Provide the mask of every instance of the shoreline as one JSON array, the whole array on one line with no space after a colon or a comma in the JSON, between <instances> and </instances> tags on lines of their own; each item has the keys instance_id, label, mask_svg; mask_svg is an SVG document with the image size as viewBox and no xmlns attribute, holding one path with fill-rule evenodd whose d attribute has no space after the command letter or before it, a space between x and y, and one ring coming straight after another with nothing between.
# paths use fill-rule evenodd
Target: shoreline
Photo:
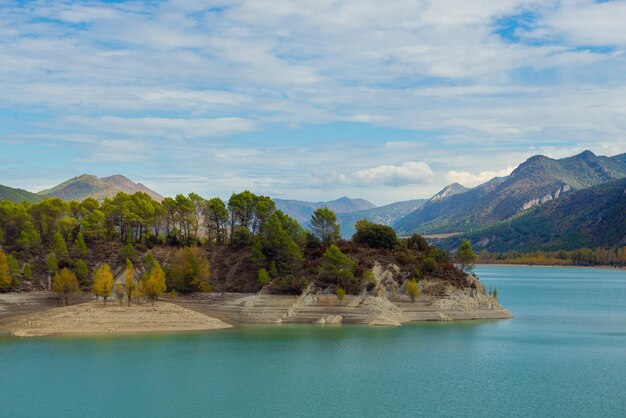
<instances>
[{"instance_id":1,"label":"shoreline","mask_svg":"<svg viewBox=\"0 0 626 418\"><path fill-rule=\"evenodd\" d=\"M491 319L510 319L512 314L493 300L484 296L469 296L462 292L455 293L446 298L432 300L421 298L413 302L406 300L390 301L383 297L349 295L341 302L333 295L304 294L299 296L228 293L215 293L186 295L170 301L159 300L155 306L143 305L120 306L117 302L110 301L106 307L93 301L62 307L50 307L51 295L45 292L13 295L0 294L0 332L17 337L100 335L191 332L224 329L250 324L293 324L332 325L349 324L375 326L400 326L408 323L442 321L457 321ZM24 304L28 304L28 313L22 313ZM18 303L8 304L7 300L16 299Z\"/></svg>"},{"instance_id":2,"label":"shoreline","mask_svg":"<svg viewBox=\"0 0 626 418\"><path fill-rule=\"evenodd\" d=\"M480 263L476 263L475 266L493 266L516 267L547 267L564 268L587 269L614 270L626 271L626 266L611 266L607 265L587 266L570 265L548 264L527 264L521 263L517 264L513 263L486 263L482 262Z\"/></svg>"}]
</instances>

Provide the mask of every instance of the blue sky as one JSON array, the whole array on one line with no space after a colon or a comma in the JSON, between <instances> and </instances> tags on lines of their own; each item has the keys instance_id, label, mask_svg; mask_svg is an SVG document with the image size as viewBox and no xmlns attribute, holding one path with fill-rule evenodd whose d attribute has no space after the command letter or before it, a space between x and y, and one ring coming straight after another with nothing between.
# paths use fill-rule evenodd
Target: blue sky
<instances>
[{"instance_id":1,"label":"blue sky","mask_svg":"<svg viewBox=\"0 0 626 418\"><path fill-rule=\"evenodd\" d=\"M195 191L207 197L248 189L276 197L321 200L347 196L366 198L377 204L429 196L454 180L471 187L496 175L504 175L529 156L539 153L558 158L589 149L604 156L626 152L626 2L489 0L481 1L266 0L182 1L165 2L0 1L0 184L38 191L85 172L103 176L121 173L166 195Z\"/></svg>"}]
</instances>

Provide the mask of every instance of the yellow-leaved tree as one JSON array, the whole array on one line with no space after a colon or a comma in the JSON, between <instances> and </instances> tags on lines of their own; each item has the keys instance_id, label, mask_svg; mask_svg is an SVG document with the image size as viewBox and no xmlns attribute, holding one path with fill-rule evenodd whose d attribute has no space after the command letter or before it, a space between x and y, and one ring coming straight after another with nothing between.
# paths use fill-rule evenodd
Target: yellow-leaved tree
<instances>
[{"instance_id":1,"label":"yellow-leaved tree","mask_svg":"<svg viewBox=\"0 0 626 418\"><path fill-rule=\"evenodd\" d=\"M162 296L166 289L165 275L161 267L157 265L152 268L146 281L145 280L144 289L145 295L151 302L153 307L156 300L161 296Z\"/></svg>"},{"instance_id":2,"label":"yellow-leaved tree","mask_svg":"<svg viewBox=\"0 0 626 418\"><path fill-rule=\"evenodd\" d=\"M12 281L7 257L3 250L0 247L0 292L8 291L11 289Z\"/></svg>"},{"instance_id":3,"label":"yellow-leaved tree","mask_svg":"<svg viewBox=\"0 0 626 418\"><path fill-rule=\"evenodd\" d=\"M68 269L67 268L63 268L56 274L53 280L52 285L52 291L59 294L63 301L64 306L68 305L71 301L72 296L79 292L79 283L77 279L75 274Z\"/></svg>"},{"instance_id":4,"label":"yellow-leaved tree","mask_svg":"<svg viewBox=\"0 0 626 418\"><path fill-rule=\"evenodd\" d=\"M128 306L130 306L133 296L136 284L135 279L134 267L130 259L126 258L125 282L125 288L126 294L128 301Z\"/></svg>"},{"instance_id":5,"label":"yellow-leaved tree","mask_svg":"<svg viewBox=\"0 0 626 418\"><path fill-rule=\"evenodd\" d=\"M113 289L114 283L114 279L110 267L107 263L102 263L96 270L94 274L92 289L93 294L97 297L103 297L105 306L106 306L107 299L111 296Z\"/></svg>"}]
</instances>

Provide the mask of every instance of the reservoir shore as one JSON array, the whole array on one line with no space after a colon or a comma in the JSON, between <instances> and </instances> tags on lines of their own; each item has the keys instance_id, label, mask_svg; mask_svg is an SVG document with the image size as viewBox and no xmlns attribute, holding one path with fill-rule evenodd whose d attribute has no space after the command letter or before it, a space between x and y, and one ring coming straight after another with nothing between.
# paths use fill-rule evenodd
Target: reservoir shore
<instances>
[{"instance_id":1,"label":"reservoir shore","mask_svg":"<svg viewBox=\"0 0 626 418\"><path fill-rule=\"evenodd\" d=\"M106 306L89 296L84 296L71 306L59 307L59 300L52 292L37 292L0 294L0 332L15 336L26 337L53 335L105 334L163 332L203 331L229 328L236 325L255 324L307 323L314 324L357 324L387 326L399 326L405 323L420 321L441 321L512 318L511 313L497 303L494 299L481 294L471 295L459 291L443 298L419 298L414 302L400 298L391 301L384 297L360 295L356 296L348 295L340 302L335 295L305 294L297 296L230 293L198 293L179 297L174 300L160 300L153 306L146 304L121 305L110 298Z\"/></svg>"}]
</instances>

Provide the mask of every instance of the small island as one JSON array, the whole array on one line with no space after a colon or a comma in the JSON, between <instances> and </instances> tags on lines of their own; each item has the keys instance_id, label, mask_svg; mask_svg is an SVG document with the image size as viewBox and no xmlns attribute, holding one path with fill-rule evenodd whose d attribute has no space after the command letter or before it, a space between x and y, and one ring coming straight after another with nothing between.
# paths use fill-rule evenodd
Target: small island
<instances>
[{"instance_id":1,"label":"small island","mask_svg":"<svg viewBox=\"0 0 626 418\"><path fill-rule=\"evenodd\" d=\"M363 324L394 327L408 322L511 318L510 312L498 304L497 289L486 290L478 278L471 273L476 256L465 240L453 255L432 245L419 234L400 239L391 227L364 220L357 221L351 240L342 239L335 213L326 207L315 209L305 230L296 220L277 209L272 199L246 191L232 195L227 203L218 198L206 200L195 194L157 201L144 192L122 193L99 202L91 197L81 202L47 198L36 204L1 202L6 219L17 218L22 222L2 223L3 248L0 252L0 289L6 293L0 295L0 328L16 336L105 333L160 332L220 329L247 323Z\"/></svg>"}]
</instances>

